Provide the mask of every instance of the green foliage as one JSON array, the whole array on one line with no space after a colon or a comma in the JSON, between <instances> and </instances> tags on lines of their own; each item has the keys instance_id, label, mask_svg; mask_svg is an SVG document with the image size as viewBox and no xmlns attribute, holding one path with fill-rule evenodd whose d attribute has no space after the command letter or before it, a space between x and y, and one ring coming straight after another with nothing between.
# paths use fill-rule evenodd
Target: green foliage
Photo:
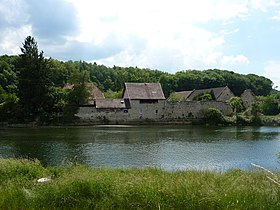
<instances>
[{"instance_id":1,"label":"green foliage","mask_svg":"<svg viewBox=\"0 0 280 210\"><path fill-rule=\"evenodd\" d=\"M244 111L245 108L244 108L242 100L240 97L231 97L229 103L232 108L233 108L236 113L240 113L240 112Z\"/></svg>"},{"instance_id":2,"label":"green foliage","mask_svg":"<svg viewBox=\"0 0 280 210\"><path fill-rule=\"evenodd\" d=\"M0 121L2 121L13 120L16 115L16 113L18 110L18 99L16 95L15 94L7 93L6 93L4 89L0 86Z\"/></svg>"},{"instance_id":3,"label":"green foliage","mask_svg":"<svg viewBox=\"0 0 280 210\"><path fill-rule=\"evenodd\" d=\"M25 39L23 44L23 48L21 48L22 53L20 56L20 62L19 67L20 65L19 78L19 95L20 103L22 106L24 111L25 117L31 120L35 119L41 112L45 112L45 105L48 100L48 91L51 83L50 82L45 60L43 56L43 52L38 53L37 43L33 37L29 36Z\"/></svg>"},{"instance_id":4,"label":"green foliage","mask_svg":"<svg viewBox=\"0 0 280 210\"><path fill-rule=\"evenodd\" d=\"M70 77L69 82L74 85L73 89L71 89L68 95L68 104L77 106L79 105L83 105L87 102L89 94L88 88L87 88L86 84L89 80L89 76L88 72L84 71L78 72L80 71L75 71L74 73L70 75Z\"/></svg>"},{"instance_id":5,"label":"green foliage","mask_svg":"<svg viewBox=\"0 0 280 210\"><path fill-rule=\"evenodd\" d=\"M135 67L123 67L115 66L111 67L78 61L70 61L64 62L53 59L44 59L43 52L39 52L37 43L33 37L29 36L24 40L21 50L22 54L18 56L0 56L0 85L7 94L13 94L19 98L19 105L16 110L22 113L17 115L18 118L30 120L38 119L41 121L50 121L55 120L56 116L63 110L72 109L71 113L75 112L77 104L81 104L85 103L86 90L77 80L81 80L79 74L83 72L86 74L87 82L92 82L110 98L117 98L121 95L125 82L160 82L166 98L173 92L197 89L201 89L228 86L237 97L246 89L251 89L256 95L265 96L271 93L274 98L279 98L279 93L272 89L272 81L264 77L252 74L244 75L225 70L211 69L202 71L194 70L186 70L171 74L161 71ZM77 83L75 90L66 92L61 89L65 83ZM276 107L272 108L265 102L260 109L265 113L275 113ZM199 96L197 100L210 100L214 99L212 93ZM177 100L173 94L169 100Z\"/></svg>"},{"instance_id":6,"label":"green foliage","mask_svg":"<svg viewBox=\"0 0 280 210\"><path fill-rule=\"evenodd\" d=\"M205 93L201 93L197 95L192 99L195 101L208 101L215 100L215 96L213 92L214 91L212 91Z\"/></svg>"},{"instance_id":7,"label":"green foliage","mask_svg":"<svg viewBox=\"0 0 280 210\"><path fill-rule=\"evenodd\" d=\"M279 113L279 109L278 102L270 96L265 96L267 97L259 97L258 100L259 105L261 112L265 115L277 115Z\"/></svg>"},{"instance_id":8,"label":"green foliage","mask_svg":"<svg viewBox=\"0 0 280 210\"><path fill-rule=\"evenodd\" d=\"M259 103L255 102L251 105L251 112L253 116L259 116L257 115L261 112L261 108Z\"/></svg>"},{"instance_id":9,"label":"green foliage","mask_svg":"<svg viewBox=\"0 0 280 210\"><path fill-rule=\"evenodd\" d=\"M7 93L17 93L18 90L17 89L18 81L16 72L15 67L16 63L16 59L12 59L15 57L2 56L1 58L0 56L0 86L2 86Z\"/></svg>"},{"instance_id":10,"label":"green foliage","mask_svg":"<svg viewBox=\"0 0 280 210\"><path fill-rule=\"evenodd\" d=\"M280 198L279 197L279 186L268 178L266 172L246 172L239 170L231 170L226 172L194 171L174 171L170 172L157 169L119 169L91 168L81 165L58 168L51 167L45 168L37 161L33 161L21 159L17 160L9 159L0 159L0 209L187 209L237 209L279 209ZM47 177L51 175L56 175L51 181L46 183L37 183L36 180L42 177ZM280 174L274 174L278 178Z\"/></svg>"},{"instance_id":11,"label":"green foliage","mask_svg":"<svg viewBox=\"0 0 280 210\"><path fill-rule=\"evenodd\" d=\"M66 104L64 107L63 112L63 117L64 121L69 122L73 121L75 118L74 114L75 115L78 111L78 106L86 104L89 96L89 92L87 87L86 84L88 82L89 78L88 72L84 71L78 72L80 71L75 71L70 77L70 82L74 85L72 89L68 91L67 95Z\"/></svg>"},{"instance_id":12,"label":"green foliage","mask_svg":"<svg viewBox=\"0 0 280 210\"><path fill-rule=\"evenodd\" d=\"M107 90L104 94L105 98L113 98L111 99L118 98L122 98L122 91L119 91L115 92L109 89L110 90Z\"/></svg>"},{"instance_id":13,"label":"green foliage","mask_svg":"<svg viewBox=\"0 0 280 210\"><path fill-rule=\"evenodd\" d=\"M225 123L225 121L223 113L219 110L215 108L209 108L201 110L202 118L205 121L203 122L214 124L221 124Z\"/></svg>"},{"instance_id":14,"label":"green foliage","mask_svg":"<svg viewBox=\"0 0 280 210\"><path fill-rule=\"evenodd\" d=\"M181 96L175 92L173 92L169 95L168 100L168 101L173 102L186 101L186 98Z\"/></svg>"},{"instance_id":15,"label":"green foliage","mask_svg":"<svg viewBox=\"0 0 280 210\"><path fill-rule=\"evenodd\" d=\"M237 116L236 114L236 124L239 125L247 125L251 124L251 122L249 118L243 115L238 114Z\"/></svg>"}]
</instances>

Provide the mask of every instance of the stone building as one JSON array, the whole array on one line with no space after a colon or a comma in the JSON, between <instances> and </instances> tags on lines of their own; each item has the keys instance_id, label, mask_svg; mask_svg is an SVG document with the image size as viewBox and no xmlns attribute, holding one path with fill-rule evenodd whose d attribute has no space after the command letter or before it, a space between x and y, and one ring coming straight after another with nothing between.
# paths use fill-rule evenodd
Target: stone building
<instances>
[{"instance_id":1,"label":"stone building","mask_svg":"<svg viewBox=\"0 0 280 210\"><path fill-rule=\"evenodd\" d=\"M230 98L234 96L233 92L226 86L224 87L219 87L215 88L203 89L188 91L175 92L175 93L181 101L194 101L195 97L201 94L210 93L212 92L214 96L216 101L218 101L227 102Z\"/></svg>"},{"instance_id":2,"label":"stone building","mask_svg":"<svg viewBox=\"0 0 280 210\"><path fill-rule=\"evenodd\" d=\"M210 107L219 109L226 115L232 115L232 109L226 101L234 94L226 87L218 89L214 87L213 92L217 95L215 95L220 101L192 101L170 102L166 101L160 83L125 83L122 99L104 99L95 98L93 103L80 106L79 111L76 116L79 116L81 122L101 124L99 123L112 124L137 123L154 121L155 122L183 121L187 121L200 118L201 110ZM191 93L196 94L192 91Z\"/></svg>"},{"instance_id":3,"label":"stone building","mask_svg":"<svg viewBox=\"0 0 280 210\"><path fill-rule=\"evenodd\" d=\"M252 102L253 104L256 100L256 97L254 93L253 94L252 90L248 89L246 89L241 95L240 97L242 101L245 108L247 108L252 105Z\"/></svg>"},{"instance_id":4,"label":"stone building","mask_svg":"<svg viewBox=\"0 0 280 210\"><path fill-rule=\"evenodd\" d=\"M125 83L125 88L123 94L123 99L129 102L129 108L128 112L131 118L134 119L156 119L160 118L163 114L163 110L165 106L165 97L160 83Z\"/></svg>"},{"instance_id":5,"label":"stone building","mask_svg":"<svg viewBox=\"0 0 280 210\"><path fill-rule=\"evenodd\" d=\"M103 92L94 84L92 83L86 83L86 87L87 87L89 93L89 97L87 103L88 104L94 104L95 100L98 99L105 99ZM73 89L74 85L75 84L66 83L63 88L66 89Z\"/></svg>"}]
</instances>

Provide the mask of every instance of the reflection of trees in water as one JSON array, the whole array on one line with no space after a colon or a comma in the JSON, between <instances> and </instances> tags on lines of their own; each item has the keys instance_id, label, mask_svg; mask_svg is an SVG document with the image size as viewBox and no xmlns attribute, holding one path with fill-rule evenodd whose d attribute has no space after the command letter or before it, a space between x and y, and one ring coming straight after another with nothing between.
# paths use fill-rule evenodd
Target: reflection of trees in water
<instances>
[{"instance_id":1,"label":"reflection of trees in water","mask_svg":"<svg viewBox=\"0 0 280 210\"><path fill-rule=\"evenodd\" d=\"M8 138L10 142L13 142L12 145L14 153L13 157L35 158L41 161L45 165L60 165L68 160L72 160L76 156L83 157L82 150L79 149L77 144L73 144L71 140L76 139L77 137L74 132L68 129L55 129L45 128L43 129L39 128L34 129L11 129Z\"/></svg>"},{"instance_id":2,"label":"reflection of trees in water","mask_svg":"<svg viewBox=\"0 0 280 210\"><path fill-rule=\"evenodd\" d=\"M124 127L84 127L62 128L47 128L25 129L9 129L0 131L0 152L6 148L10 149L5 154L10 154L10 157L21 157L36 158L46 165L60 165L64 162L70 161L77 157L76 162L97 166L104 165L115 166L128 165L134 162L134 166L141 166L141 164L154 165L161 161L159 156L166 152L175 150L181 146L187 149L186 143L213 143L223 140L268 140L279 139L279 133L275 130L265 130L255 127L228 127L184 126L180 125L168 126L152 126ZM248 144L246 144L247 149L253 148Z\"/></svg>"}]
</instances>

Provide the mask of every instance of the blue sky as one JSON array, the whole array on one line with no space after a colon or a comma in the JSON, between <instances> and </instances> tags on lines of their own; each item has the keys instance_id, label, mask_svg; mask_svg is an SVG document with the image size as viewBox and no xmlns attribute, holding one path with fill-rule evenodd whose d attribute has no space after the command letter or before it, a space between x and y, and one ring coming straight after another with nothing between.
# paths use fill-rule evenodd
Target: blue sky
<instances>
[{"instance_id":1,"label":"blue sky","mask_svg":"<svg viewBox=\"0 0 280 210\"><path fill-rule=\"evenodd\" d=\"M46 57L51 57L61 60L81 60L103 64L107 66L135 66L160 70L172 73L182 70L195 69L201 70L213 68L225 69L244 74L252 73L265 76L271 79L275 85L280 87L280 0L198 0L194 1L176 0L51 0L0 0L0 54L19 54L22 43L25 37L29 35L34 36L38 43L40 49L44 51Z\"/></svg>"}]
</instances>

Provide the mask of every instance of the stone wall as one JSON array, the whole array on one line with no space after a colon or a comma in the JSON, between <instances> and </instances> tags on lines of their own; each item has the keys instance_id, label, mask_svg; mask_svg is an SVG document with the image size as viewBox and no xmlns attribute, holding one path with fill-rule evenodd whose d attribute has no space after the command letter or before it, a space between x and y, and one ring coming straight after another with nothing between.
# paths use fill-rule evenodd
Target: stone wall
<instances>
[{"instance_id":1,"label":"stone wall","mask_svg":"<svg viewBox=\"0 0 280 210\"><path fill-rule=\"evenodd\" d=\"M216 108L222 111L224 115L232 115L233 113L232 108L228 104L224 102L212 101L190 101L171 103L164 100L159 100L158 103L141 103L137 100L131 100L131 109L97 109L92 106L84 107L80 107L78 114L75 116L78 116L82 122L101 124L117 124L135 122L155 121L159 122L178 121L183 121L188 120L197 119L201 118L200 114L200 110L211 107Z\"/></svg>"},{"instance_id":2,"label":"stone wall","mask_svg":"<svg viewBox=\"0 0 280 210\"><path fill-rule=\"evenodd\" d=\"M131 100L131 104L130 102L131 107L128 111L130 118L134 120L143 119L148 119L157 120L163 117L161 116L164 115L166 104L166 100L159 100L158 103L140 103L140 101L138 100Z\"/></svg>"},{"instance_id":3,"label":"stone wall","mask_svg":"<svg viewBox=\"0 0 280 210\"><path fill-rule=\"evenodd\" d=\"M113 124L124 123L128 121L129 121L130 117L128 113L125 109L97 109L93 106L89 106L85 107L81 107L79 108L79 112L75 115L80 118L80 122L85 123L102 124L115 123Z\"/></svg>"},{"instance_id":4,"label":"stone wall","mask_svg":"<svg viewBox=\"0 0 280 210\"><path fill-rule=\"evenodd\" d=\"M215 108L219 110L225 115L227 116L232 115L233 111L229 104L225 103L226 102L212 101L186 101L184 102L168 103L165 109L165 113L164 118L168 120L169 119L176 119L197 118L201 118L200 113L201 110L204 109L211 107L211 108Z\"/></svg>"}]
</instances>

